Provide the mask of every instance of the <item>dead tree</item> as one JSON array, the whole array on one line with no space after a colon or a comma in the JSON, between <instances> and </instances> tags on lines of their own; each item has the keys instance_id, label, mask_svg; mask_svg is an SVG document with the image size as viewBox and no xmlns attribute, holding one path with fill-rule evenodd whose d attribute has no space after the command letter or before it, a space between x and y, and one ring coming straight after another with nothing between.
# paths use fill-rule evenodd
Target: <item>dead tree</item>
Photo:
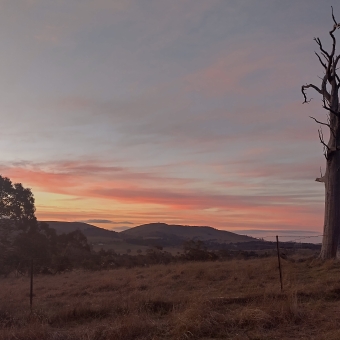
<instances>
[{"instance_id":1,"label":"dead tree","mask_svg":"<svg viewBox=\"0 0 340 340\"><path fill-rule=\"evenodd\" d=\"M340 238L340 114L339 97L340 79L337 73L337 67L340 57L335 55L336 49L336 39L334 33L340 26L340 24L335 19L332 6L332 16L334 23L332 30L329 33L332 40L332 47L330 53L325 50L319 38L314 38L318 46L320 51L315 53L324 70L324 74L320 87L310 84L303 85L301 89L304 99L304 103L309 103L306 94L306 89L311 88L318 92L322 97L322 107L326 110L327 118L326 122L322 122L312 117L311 118L317 123L321 125L318 131L320 143L322 144L326 161L326 167L325 174L315 180L324 183L325 187L325 203L324 228L322 246L320 257L324 259L336 258L337 254L338 245ZM325 126L330 130L328 143L325 143L321 126Z\"/></svg>"}]
</instances>

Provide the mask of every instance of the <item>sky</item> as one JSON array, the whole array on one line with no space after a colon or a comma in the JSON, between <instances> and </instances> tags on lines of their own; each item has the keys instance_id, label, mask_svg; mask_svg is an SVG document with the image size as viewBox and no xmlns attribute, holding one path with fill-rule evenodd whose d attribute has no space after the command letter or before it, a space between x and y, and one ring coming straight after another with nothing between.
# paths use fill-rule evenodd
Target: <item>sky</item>
<instances>
[{"instance_id":1,"label":"sky","mask_svg":"<svg viewBox=\"0 0 340 340\"><path fill-rule=\"evenodd\" d=\"M325 115L319 95L311 90L307 94L314 99L308 104L302 104L301 85L308 83L319 85L323 70L313 52L318 49L313 37L320 37L326 49L330 48L329 31L332 27L331 4L340 22L340 5L334 1L322 0L274 0L30 0L0 0L0 40L2 44L0 71L0 108L2 131L0 138L0 174L31 188L36 200L36 215L40 220L83 221L105 228L118 230L150 222L208 226L233 231L279 230L283 232L322 233L324 201L324 186L314 180L326 166L317 131L318 126L309 116L322 120Z\"/></svg>"}]
</instances>

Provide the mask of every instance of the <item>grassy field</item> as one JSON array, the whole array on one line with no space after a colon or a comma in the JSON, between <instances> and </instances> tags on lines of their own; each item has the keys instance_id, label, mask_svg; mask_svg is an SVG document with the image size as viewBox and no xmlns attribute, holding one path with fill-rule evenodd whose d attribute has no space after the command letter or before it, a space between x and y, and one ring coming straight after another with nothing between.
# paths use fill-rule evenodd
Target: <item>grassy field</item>
<instances>
[{"instance_id":1,"label":"grassy field","mask_svg":"<svg viewBox=\"0 0 340 340\"><path fill-rule=\"evenodd\" d=\"M163 265L140 268L95 272L74 272L53 276L35 276L33 313L29 308L29 277L0 279L0 339L33 340L39 339L56 340L91 340L176 339L340 339L340 262L322 262L312 259L301 262L283 261L284 292L280 293L280 286L278 278L277 259L273 257L264 259Z\"/></svg>"}]
</instances>

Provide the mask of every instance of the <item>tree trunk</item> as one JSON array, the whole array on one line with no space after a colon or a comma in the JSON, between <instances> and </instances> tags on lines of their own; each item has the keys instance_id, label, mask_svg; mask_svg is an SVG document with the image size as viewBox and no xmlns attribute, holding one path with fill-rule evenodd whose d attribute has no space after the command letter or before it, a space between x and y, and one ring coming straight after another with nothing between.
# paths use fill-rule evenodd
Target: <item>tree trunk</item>
<instances>
[{"instance_id":1,"label":"tree trunk","mask_svg":"<svg viewBox=\"0 0 340 340\"><path fill-rule=\"evenodd\" d=\"M326 147L325 153L326 161L326 172L324 177L325 191L325 206L323 240L321 249L320 258L325 259L329 259L337 257L338 245L340 238L340 159L340 151L338 145L340 145L340 140L339 117L333 114L329 119L330 135L329 141ZM332 81L332 90L330 98L331 109L334 113L338 111L338 103L337 84Z\"/></svg>"},{"instance_id":2,"label":"tree trunk","mask_svg":"<svg viewBox=\"0 0 340 340\"><path fill-rule=\"evenodd\" d=\"M340 171L340 152L338 151L333 154L331 158L327 160L327 165L325 177L325 204L324 227L322 246L320 258L327 259L335 258L337 255L338 244L340 239Z\"/></svg>"},{"instance_id":3,"label":"tree trunk","mask_svg":"<svg viewBox=\"0 0 340 340\"><path fill-rule=\"evenodd\" d=\"M319 38L314 38L320 49L320 55L315 52L319 60L325 71L320 88L312 84L307 84L302 86L302 93L304 97L304 103L309 103L305 91L307 88L312 88L322 95L323 108L327 111L327 122L321 122L315 118L311 117L316 123L320 124L320 128L318 131L320 141L324 149L324 155L326 159L326 171L324 176L315 180L324 183L325 187L325 203L324 226L323 238L320 258L325 259L337 258L338 247L340 239L340 109L339 96L340 82L340 78L337 72L340 55L335 56L336 48L336 39L333 33L340 27L340 23L337 22L334 16L332 6L332 18L334 22L333 28L329 33L332 39L332 48L330 53L325 50ZM321 125L329 127L330 136L328 144L324 142Z\"/></svg>"}]
</instances>

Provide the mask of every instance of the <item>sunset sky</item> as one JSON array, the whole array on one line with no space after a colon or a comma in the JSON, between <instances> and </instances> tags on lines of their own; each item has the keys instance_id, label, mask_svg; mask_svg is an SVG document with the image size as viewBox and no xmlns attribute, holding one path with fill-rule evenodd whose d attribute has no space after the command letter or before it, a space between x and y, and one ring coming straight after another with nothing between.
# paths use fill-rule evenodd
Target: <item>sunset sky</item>
<instances>
[{"instance_id":1,"label":"sunset sky","mask_svg":"<svg viewBox=\"0 0 340 340\"><path fill-rule=\"evenodd\" d=\"M118 230L149 222L160 222L191 225L205 225L232 231L255 229L260 230L274 229L321 233L323 224L324 186L314 180L326 166L317 132L318 126L309 116L322 120L325 116L320 96L311 90L307 96L314 98L311 103L302 105L301 85L312 82L318 85L324 72L313 52L318 49L313 37L320 37L326 49L330 47L329 31L332 27L331 4L340 22L340 5L337 1L316 0L123 0L0 0L1 63L0 68L1 155L0 174L33 190L36 201L36 214L39 220L84 221L106 228ZM335 33L340 42L340 29Z\"/></svg>"}]
</instances>

